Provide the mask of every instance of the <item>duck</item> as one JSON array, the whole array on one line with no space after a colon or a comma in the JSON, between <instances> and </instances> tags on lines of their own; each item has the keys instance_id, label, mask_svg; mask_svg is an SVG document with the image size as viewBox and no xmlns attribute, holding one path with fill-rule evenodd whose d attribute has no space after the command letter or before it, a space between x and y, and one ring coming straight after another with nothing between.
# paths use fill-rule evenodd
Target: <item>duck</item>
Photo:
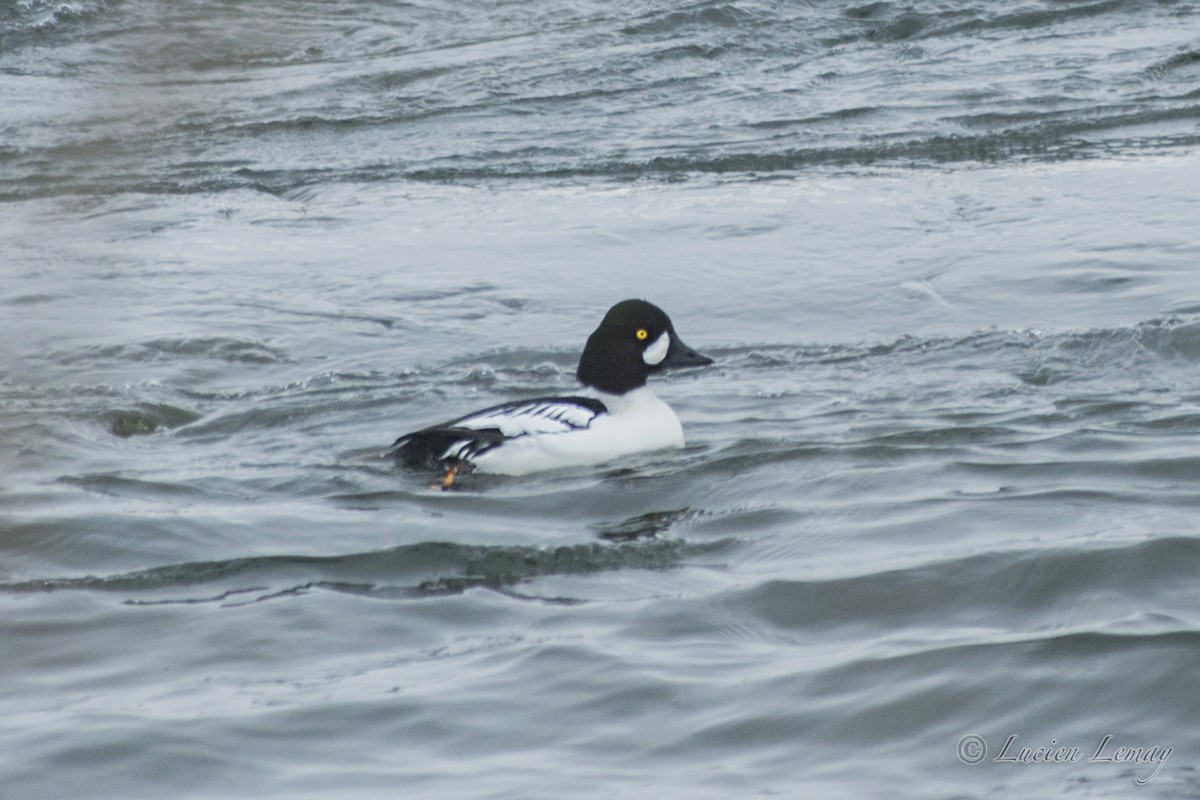
<instances>
[{"instance_id":1,"label":"duck","mask_svg":"<svg viewBox=\"0 0 1200 800\"><path fill-rule=\"evenodd\" d=\"M564 468L597 465L632 454L683 447L685 442L682 426L674 411L647 387L648 377L668 369L709 366L714 360L683 343L665 311L643 299L627 299L612 306L585 343L575 375L583 389L577 394L522 399L495 405L399 436L385 454L408 469L444 469L444 476L432 488L451 489L460 474L473 471L506 476L518 476Z\"/></svg>"}]
</instances>

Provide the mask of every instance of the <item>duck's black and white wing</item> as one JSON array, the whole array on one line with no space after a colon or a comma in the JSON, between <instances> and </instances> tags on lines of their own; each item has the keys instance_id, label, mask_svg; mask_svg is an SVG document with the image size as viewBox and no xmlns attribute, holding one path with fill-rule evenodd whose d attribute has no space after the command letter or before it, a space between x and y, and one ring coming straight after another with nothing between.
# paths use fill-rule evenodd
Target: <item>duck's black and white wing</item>
<instances>
[{"instance_id":1,"label":"duck's black and white wing","mask_svg":"<svg viewBox=\"0 0 1200 800\"><path fill-rule=\"evenodd\" d=\"M503 443L523 436L565 433L588 428L596 417L609 412L603 402L593 398L572 396L543 398L507 403L487 408L457 419L401 436L394 443L388 454L409 467L417 467L467 463Z\"/></svg>"}]
</instances>

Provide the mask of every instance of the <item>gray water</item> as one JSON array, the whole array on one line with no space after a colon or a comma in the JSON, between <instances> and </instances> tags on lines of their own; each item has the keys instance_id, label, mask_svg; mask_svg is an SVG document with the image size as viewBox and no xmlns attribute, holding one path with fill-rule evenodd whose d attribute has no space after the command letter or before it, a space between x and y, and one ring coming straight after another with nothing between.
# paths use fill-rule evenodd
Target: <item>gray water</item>
<instances>
[{"instance_id":1,"label":"gray water","mask_svg":"<svg viewBox=\"0 0 1200 800\"><path fill-rule=\"evenodd\" d=\"M1200 529L1200 4L1183 2L870 3L666 2L130 2L2 0L0 33L0 799L32 798L1195 797L1200 794ZM499 401L571 390L578 351L608 305L632 295L664 305L684 339L717 362L655 383L683 420L689 446L594 468L514 479L472 475L453 493L377 457L397 434Z\"/></svg>"}]
</instances>

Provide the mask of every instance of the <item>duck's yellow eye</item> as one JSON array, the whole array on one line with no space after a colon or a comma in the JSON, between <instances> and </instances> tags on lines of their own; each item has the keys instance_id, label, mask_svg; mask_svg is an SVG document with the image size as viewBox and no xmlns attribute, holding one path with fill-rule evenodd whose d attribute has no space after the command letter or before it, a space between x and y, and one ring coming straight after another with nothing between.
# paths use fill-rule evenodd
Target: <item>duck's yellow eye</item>
<instances>
[{"instance_id":1,"label":"duck's yellow eye","mask_svg":"<svg viewBox=\"0 0 1200 800\"><path fill-rule=\"evenodd\" d=\"M643 340L647 339L649 334L648 330L644 328L641 328L636 331L635 335L638 340Z\"/></svg>"}]
</instances>

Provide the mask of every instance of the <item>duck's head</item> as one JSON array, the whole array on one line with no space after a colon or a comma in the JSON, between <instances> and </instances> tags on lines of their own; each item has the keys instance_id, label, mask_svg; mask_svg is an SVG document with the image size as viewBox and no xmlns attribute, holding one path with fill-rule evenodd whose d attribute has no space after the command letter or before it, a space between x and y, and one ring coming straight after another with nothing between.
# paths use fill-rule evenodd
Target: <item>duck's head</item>
<instances>
[{"instance_id":1,"label":"duck's head","mask_svg":"<svg viewBox=\"0 0 1200 800\"><path fill-rule=\"evenodd\" d=\"M588 338L577 371L577 378L583 384L611 394L623 394L644 385L649 375L664 369L710 365L714 361L683 343L676 333L669 317L658 307L644 300L630 299L618 303L609 310L598 327Z\"/></svg>"}]
</instances>

